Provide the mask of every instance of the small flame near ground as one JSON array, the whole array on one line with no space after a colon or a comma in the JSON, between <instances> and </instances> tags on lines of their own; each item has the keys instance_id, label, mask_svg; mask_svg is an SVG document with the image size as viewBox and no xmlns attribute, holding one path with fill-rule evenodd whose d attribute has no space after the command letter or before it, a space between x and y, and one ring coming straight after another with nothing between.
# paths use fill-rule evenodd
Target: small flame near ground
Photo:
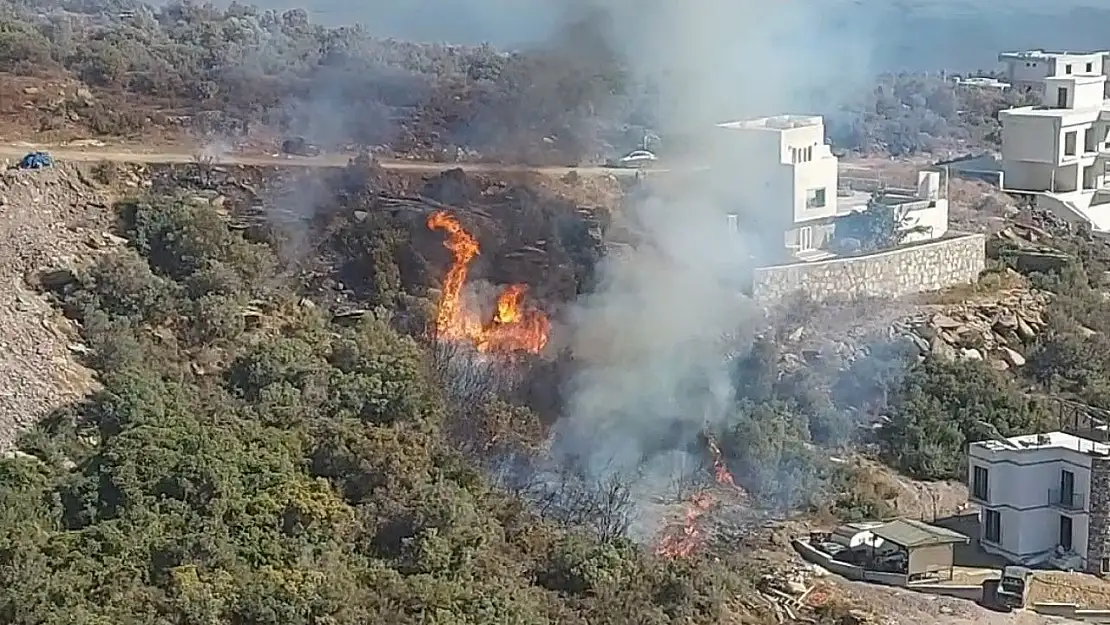
<instances>
[{"instance_id":1,"label":"small flame near ground","mask_svg":"<svg viewBox=\"0 0 1110 625\"><path fill-rule=\"evenodd\" d=\"M655 550L658 555L673 559L687 557L701 545L702 533L699 523L700 518L713 507L717 500L705 489L697 491L687 502L681 527L674 528L663 537ZM739 487L723 461L718 443L713 436L706 435L708 449L712 455L715 481L722 486L726 486L743 494L743 490Z\"/></svg>"},{"instance_id":2,"label":"small flame near ground","mask_svg":"<svg viewBox=\"0 0 1110 625\"><path fill-rule=\"evenodd\" d=\"M446 211L437 211L428 217L427 226L433 230L443 230L447 235L444 245L452 254L452 264L443 281L442 294L437 310L435 336L439 341L471 341L480 352L522 352L539 353L546 346L550 331L550 322L542 312L526 304L525 297L527 286L522 284L509 285L502 290L498 297L493 318L484 323L475 311L466 304L463 294L470 264L481 251L476 239L466 231L455 217Z\"/></svg>"}]
</instances>

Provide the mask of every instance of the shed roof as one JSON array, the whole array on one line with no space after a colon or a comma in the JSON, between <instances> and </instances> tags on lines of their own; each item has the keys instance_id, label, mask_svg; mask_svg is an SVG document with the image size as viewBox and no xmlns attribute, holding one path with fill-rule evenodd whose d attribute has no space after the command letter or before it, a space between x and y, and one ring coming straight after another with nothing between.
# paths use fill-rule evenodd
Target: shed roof
<instances>
[{"instance_id":1,"label":"shed roof","mask_svg":"<svg viewBox=\"0 0 1110 625\"><path fill-rule=\"evenodd\" d=\"M945 528L933 526L913 519L898 519L884 525L871 530L873 535L908 549L939 545L961 543L969 543L969 538L962 534Z\"/></svg>"}]
</instances>

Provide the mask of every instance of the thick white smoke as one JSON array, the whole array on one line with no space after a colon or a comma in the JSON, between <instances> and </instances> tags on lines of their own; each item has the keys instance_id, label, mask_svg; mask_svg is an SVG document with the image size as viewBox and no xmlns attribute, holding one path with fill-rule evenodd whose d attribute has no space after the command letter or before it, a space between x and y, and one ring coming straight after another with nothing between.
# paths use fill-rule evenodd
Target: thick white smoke
<instances>
[{"instance_id":1,"label":"thick white smoke","mask_svg":"<svg viewBox=\"0 0 1110 625\"><path fill-rule=\"evenodd\" d=\"M868 41L846 34L826 19L825 3L811 1L770 3L747 0L715 0L693 4L674 0L596 2L593 8L609 13L610 42L640 76L659 84L662 104L657 112L662 136L677 131L696 138L693 158L710 167L692 182L662 179L667 195L630 204L617 219L632 224L643 240L627 256L611 257L602 265L599 288L576 304L572 317L574 353L581 368L571 384L567 418L559 424L554 450L581 457L601 475L615 470L640 476L644 490L657 490L702 457L684 457L686 448L698 454L698 432L726 417L735 399L727 361L728 356L747 347L739 342L757 315L741 291L757 247L782 247L784 235L759 231L729 233L726 215L739 209L759 216L763 184L748 173L747 162L768 155L746 154L718 141L718 122L775 114L808 114L852 97L872 79Z\"/></svg>"}]
</instances>

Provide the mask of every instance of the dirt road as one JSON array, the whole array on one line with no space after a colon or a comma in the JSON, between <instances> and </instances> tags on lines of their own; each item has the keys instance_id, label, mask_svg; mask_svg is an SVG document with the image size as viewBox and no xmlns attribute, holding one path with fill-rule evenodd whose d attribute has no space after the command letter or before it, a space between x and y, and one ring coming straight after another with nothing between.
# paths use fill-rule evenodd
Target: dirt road
<instances>
[{"instance_id":1,"label":"dirt road","mask_svg":"<svg viewBox=\"0 0 1110 625\"><path fill-rule=\"evenodd\" d=\"M168 152L165 148L157 151L146 150L138 146L114 146L80 147L22 143L0 145L0 159L18 160L29 152L39 150L46 151L59 161L95 162L106 161L138 163L188 163L197 161L199 153L183 149ZM442 163L394 159L377 159L382 167L399 171L436 172L457 168L475 172L534 172L560 176L573 171L583 175L600 175L633 176L636 170L600 167L532 167L524 165L515 165L480 163ZM352 156L347 154L330 154L313 157L278 155L222 153L212 155L212 164L235 165L313 167L345 167Z\"/></svg>"}]
</instances>

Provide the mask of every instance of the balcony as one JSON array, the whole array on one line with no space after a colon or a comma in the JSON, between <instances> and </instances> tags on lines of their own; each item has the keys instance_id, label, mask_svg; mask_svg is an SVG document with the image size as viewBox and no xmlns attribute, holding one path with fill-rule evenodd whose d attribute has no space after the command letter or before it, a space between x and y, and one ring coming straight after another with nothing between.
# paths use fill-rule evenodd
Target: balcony
<instances>
[{"instance_id":1,"label":"balcony","mask_svg":"<svg viewBox=\"0 0 1110 625\"><path fill-rule=\"evenodd\" d=\"M1069 492L1056 489L1051 489L1048 495L1048 502L1050 506L1067 511L1081 511L1085 510L1085 498L1082 493Z\"/></svg>"}]
</instances>

